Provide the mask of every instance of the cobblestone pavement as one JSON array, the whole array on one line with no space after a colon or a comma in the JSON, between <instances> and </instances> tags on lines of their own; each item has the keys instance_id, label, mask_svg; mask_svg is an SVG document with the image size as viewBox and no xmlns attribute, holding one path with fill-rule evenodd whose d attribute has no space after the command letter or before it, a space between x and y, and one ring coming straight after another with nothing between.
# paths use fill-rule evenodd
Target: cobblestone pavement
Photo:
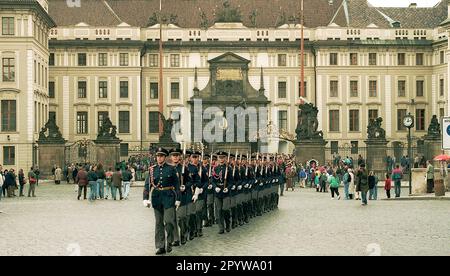
<instances>
[{"instance_id":1,"label":"cobblestone pavement","mask_svg":"<svg viewBox=\"0 0 450 276\"><path fill-rule=\"evenodd\" d=\"M368 255L372 254L391 255L450 255L450 201L384 201L369 202L369 206L363 207L356 201L332 201L329 194L319 194L309 189L286 193L282 199L279 210L256 219L226 235L218 235L216 227L206 229L205 236L174 250L173 255L232 255ZM0 205L0 234L0 255L69 255L73 254L90 255L154 255L154 219L152 211L142 207L141 198L142 188L132 188L130 200L121 202L107 201L98 201L94 203L76 200L75 186L64 185L58 186L46 184L38 186L36 198L1 199Z\"/></svg>"}]
</instances>

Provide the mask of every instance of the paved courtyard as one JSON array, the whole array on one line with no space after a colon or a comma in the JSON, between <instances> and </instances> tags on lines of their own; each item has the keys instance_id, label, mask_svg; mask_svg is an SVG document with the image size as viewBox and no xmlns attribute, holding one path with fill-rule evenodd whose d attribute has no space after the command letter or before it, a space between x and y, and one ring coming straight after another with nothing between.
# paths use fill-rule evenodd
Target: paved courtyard
<instances>
[{"instance_id":1,"label":"paved courtyard","mask_svg":"<svg viewBox=\"0 0 450 276\"><path fill-rule=\"evenodd\" d=\"M197 239L183 247L174 249L173 255L198 255L202 256L217 255L322 255L450 255L450 201L389 201L383 200L369 203L368 207L361 207L357 201L332 201L329 194L318 194L311 190L299 190L287 193L282 199L279 210L254 220L248 225L239 228L226 235L218 236L216 228L208 228L203 238ZM0 255L154 255L154 220L152 211L142 207L142 188L133 188L130 200L121 202L107 201L98 201L92 204L86 201L76 201L75 186L46 184L38 186L36 198L1 199L0 204L0 228Z\"/></svg>"}]
</instances>

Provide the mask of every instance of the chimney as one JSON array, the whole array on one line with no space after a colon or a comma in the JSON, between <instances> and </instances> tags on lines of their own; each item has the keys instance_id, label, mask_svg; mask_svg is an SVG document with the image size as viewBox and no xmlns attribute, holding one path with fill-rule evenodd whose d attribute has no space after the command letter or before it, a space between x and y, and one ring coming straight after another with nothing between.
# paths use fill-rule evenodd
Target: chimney
<instances>
[{"instance_id":1,"label":"chimney","mask_svg":"<svg viewBox=\"0 0 450 276\"><path fill-rule=\"evenodd\" d=\"M410 3L409 8L417 8L417 3Z\"/></svg>"}]
</instances>

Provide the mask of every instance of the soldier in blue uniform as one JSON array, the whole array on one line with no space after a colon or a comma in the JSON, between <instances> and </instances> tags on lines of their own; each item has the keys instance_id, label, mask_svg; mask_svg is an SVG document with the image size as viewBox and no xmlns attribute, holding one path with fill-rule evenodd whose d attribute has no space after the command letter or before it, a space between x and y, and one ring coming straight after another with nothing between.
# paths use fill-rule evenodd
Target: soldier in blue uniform
<instances>
[{"instance_id":1,"label":"soldier in blue uniform","mask_svg":"<svg viewBox=\"0 0 450 276\"><path fill-rule=\"evenodd\" d=\"M189 182L186 188L187 198L187 209L189 233L189 240L193 240L194 238L198 236L197 217L196 201L194 195L198 196L202 185L200 176L199 152L189 152L190 158L190 162L187 167L189 175Z\"/></svg>"},{"instance_id":2,"label":"soldier in blue uniform","mask_svg":"<svg viewBox=\"0 0 450 276\"><path fill-rule=\"evenodd\" d=\"M143 198L144 198L144 205L147 207L153 206L155 217L155 244L157 249L156 254L160 255L172 252L172 244L174 241L174 235L177 230L175 209L180 203L177 194L179 190L179 182L176 170L171 166L166 163L166 158L169 152L163 148L159 148L156 153L157 159L157 164L150 168L149 178L146 179Z\"/></svg>"},{"instance_id":3,"label":"soldier in blue uniform","mask_svg":"<svg viewBox=\"0 0 450 276\"><path fill-rule=\"evenodd\" d=\"M226 163L226 159L227 153L221 151L217 153L218 160L218 164L213 170L212 178L213 188L215 192L215 211L217 222L219 226L219 234L224 234L225 230L230 233L231 229L231 225L230 202L229 188L233 186L232 172L231 168Z\"/></svg>"},{"instance_id":4,"label":"soldier in blue uniform","mask_svg":"<svg viewBox=\"0 0 450 276\"><path fill-rule=\"evenodd\" d=\"M191 156L191 166L195 166L197 170L198 177L198 181L194 181L194 189L193 202L195 209L194 219L195 221L195 226L194 233L195 237L203 237L203 232L202 232L206 198L206 191L208 184L208 179L207 175L208 173L205 167L203 167L198 158L202 155L199 151L194 151Z\"/></svg>"},{"instance_id":5,"label":"soldier in blue uniform","mask_svg":"<svg viewBox=\"0 0 450 276\"><path fill-rule=\"evenodd\" d=\"M233 183L230 187L230 197L231 217L231 221L232 229L236 228L238 224L237 215L237 199L238 195L237 186L239 185L240 179L239 172L237 166L237 158L238 157L233 154L231 154L231 161L230 166L232 169L232 179L233 179L232 183Z\"/></svg>"},{"instance_id":6,"label":"soldier in blue uniform","mask_svg":"<svg viewBox=\"0 0 450 276\"><path fill-rule=\"evenodd\" d=\"M205 226L206 227L210 227L215 224L216 220L215 219L215 206L214 202L215 196L215 192L213 188L212 180L212 176L213 172L211 166L212 168L214 160L213 156L209 156L209 163L208 160L208 155L205 163L204 161L204 167L206 167L208 172L208 185L206 191L207 220ZM211 175L209 175L209 174L211 170Z\"/></svg>"},{"instance_id":7,"label":"soldier in blue uniform","mask_svg":"<svg viewBox=\"0 0 450 276\"><path fill-rule=\"evenodd\" d=\"M247 177L245 171L246 165L245 165L247 157L245 155L241 155L238 161L238 165L239 177L240 181L237 187L237 217L239 226L245 225L244 224L245 220L244 211L245 198L246 196L245 192L244 187L247 182Z\"/></svg>"},{"instance_id":8,"label":"soldier in blue uniform","mask_svg":"<svg viewBox=\"0 0 450 276\"><path fill-rule=\"evenodd\" d=\"M182 157L182 149L171 149L170 154L172 160L172 164L176 170L179 180L179 190L178 195L180 203L176 211L176 216L179 228L179 239L173 244L178 247L180 240L183 246L187 241L188 236L189 232L188 215L188 204L192 199L192 193L188 191L191 190L190 184L189 174L187 169L183 162Z\"/></svg>"}]
</instances>

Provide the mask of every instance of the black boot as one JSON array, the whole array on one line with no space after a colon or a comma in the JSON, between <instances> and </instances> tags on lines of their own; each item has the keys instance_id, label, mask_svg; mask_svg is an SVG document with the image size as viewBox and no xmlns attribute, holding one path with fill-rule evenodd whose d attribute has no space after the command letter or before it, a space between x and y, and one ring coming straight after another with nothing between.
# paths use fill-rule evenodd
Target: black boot
<instances>
[{"instance_id":1,"label":"black boot","mask_svg":"<svg viewBox=\"0 0 450 276\"><path fill-rule=\"evenodd\" d=\"M160 248L160 250L159 248L155 254L157 255L161 255L166 254L166 252L165 248Z\"/></svg>"}]
</instances>

